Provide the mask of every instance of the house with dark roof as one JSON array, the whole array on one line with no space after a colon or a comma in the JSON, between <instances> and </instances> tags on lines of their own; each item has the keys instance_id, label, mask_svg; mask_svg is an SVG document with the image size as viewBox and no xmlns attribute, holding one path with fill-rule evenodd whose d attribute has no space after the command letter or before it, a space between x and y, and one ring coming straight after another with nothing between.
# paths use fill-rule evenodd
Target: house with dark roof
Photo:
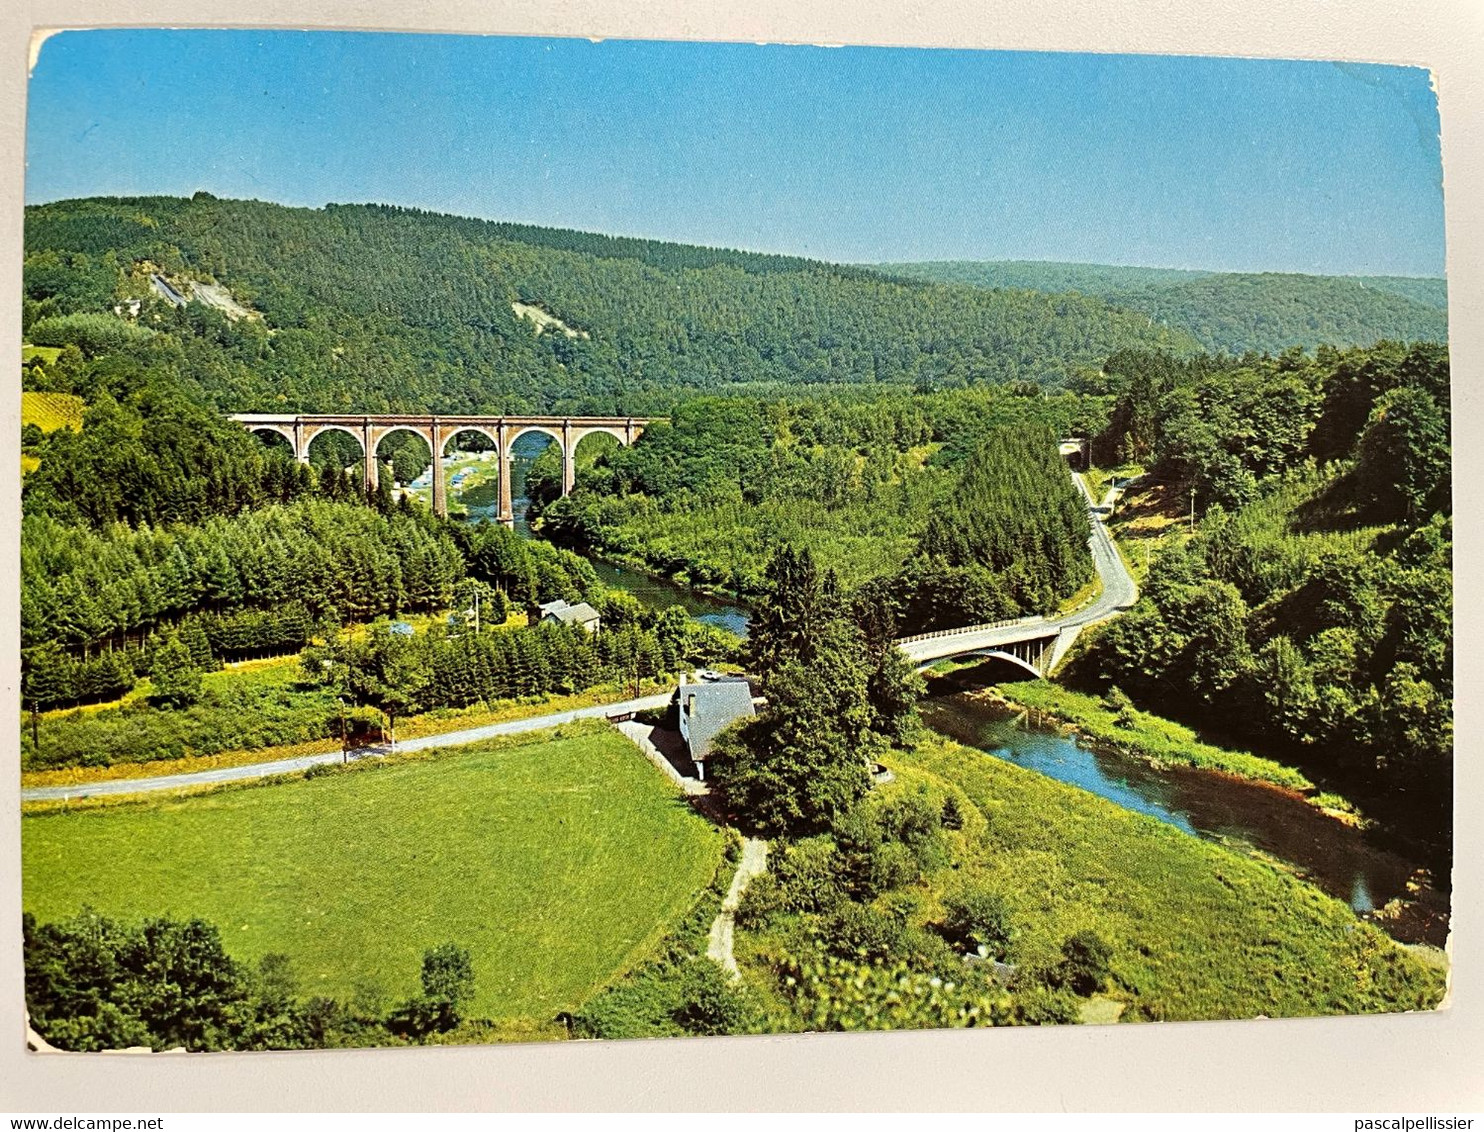
<instances>
[{"instance_id":1,"label":"house with dark roof","mask_svg":"<svg viewBox=\"0 0 1484 1132\"><path fill-rule=\"evenodd\" d=\"M600 626L600 616L597 610L586 601L572 604L560 599L539 606L542 622L550 621L563 624L578 625L590 633L599 631Z\"/></svg>"},{"instance_id":2,"label":"house with dark roof","mask_svg":"<svg viewBox=\"0 0 1484 1132\"><path fill-rule=\"evenodd\" d=\"M697 769L697 778L704 780L704 763L710 752L716 735L732 723L756 715L751 685L743 677L726 677L719 680L688 684L683 674L675 699L678 712L679 729Z\"/></svg>"}]
</instances>

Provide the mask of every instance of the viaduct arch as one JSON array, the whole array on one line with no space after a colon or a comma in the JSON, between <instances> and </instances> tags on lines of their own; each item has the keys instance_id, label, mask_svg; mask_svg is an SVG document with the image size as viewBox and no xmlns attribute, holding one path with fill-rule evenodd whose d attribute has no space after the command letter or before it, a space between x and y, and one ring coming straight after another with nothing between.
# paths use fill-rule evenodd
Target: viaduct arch
<instances>
[{"instance_id":1,"label":"viaduct arch","mask_svg":"<svg viewBox=\"0 0 1484 1132\"><path fill-rule=\"evenodd\" d=\"M621 445L631 445L652 420L632 417L569 417L497 416L251 414L234 414L229 417L251 432L272 432L287 439L298 461L308 462L310 442L326 431L343 431L355 437L363 449L365 484L375 489L379 474L376 453L381 440L397 431L411 432L425 439L432 454L433 510L440 515L447 515L447 495L441 459L446 443L460 432L479 431L494 444L499 467L499 520L509 526L514 520L511 486L511 462L514 442L526 433L539 432L551 437L563 456L562 495L570 494L575 482L577 445L587 436L601 432L616 438Z\"/></svg>"}]
</instances>

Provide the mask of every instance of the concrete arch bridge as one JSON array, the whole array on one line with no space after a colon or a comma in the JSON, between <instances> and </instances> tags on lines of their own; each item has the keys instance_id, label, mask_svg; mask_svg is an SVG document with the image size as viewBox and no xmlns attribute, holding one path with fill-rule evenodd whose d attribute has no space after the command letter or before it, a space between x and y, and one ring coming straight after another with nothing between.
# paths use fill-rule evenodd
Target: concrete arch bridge
<instances>
[{"instance_id":1,"label":"concrete arch bridge","mask_svg":"<svg viewBox=\"0 0 1484 1132\"><path fill-rule=\"evenodd\" d=\"M513 445L527 433L548 435L562 454L562 495L568 494L574 485L577 447L588 435L603 434L614 436L622 446L634 443L652 419L627 417L490 416L285 414L234 414L229 417L251 432L276 434L288 440L298 461L308 462L311 442L325 432L340 431L355 438L363 450L365 483L371 488L377 487L379 474L376 452L381 441L395 432L408 432L422 437L432 453L432 506L437 515L447 515L447 493L442 459L447 442L460 433L477 432L493 443L499 468L499 520L508 525L514 521L511 487L511 464Z\"/></svg>"}]
</instances>

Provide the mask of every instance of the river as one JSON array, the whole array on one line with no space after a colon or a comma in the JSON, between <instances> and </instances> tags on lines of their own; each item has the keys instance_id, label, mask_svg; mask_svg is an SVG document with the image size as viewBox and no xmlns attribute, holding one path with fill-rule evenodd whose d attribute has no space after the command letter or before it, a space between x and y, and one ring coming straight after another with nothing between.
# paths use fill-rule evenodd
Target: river
<instances>
[{"instance_id":1,"label":"river","mask_svg":"<svg viewBox=\"0 0 1484 1132\"><path fill-rule=\"evenodd\" d=\"M1087 745L1052 721L1031 719L1030 713L1010 711L980 693L957 690L945 682L921 704L925 724L966 746L1085 790L1180 829L1187 834L1259 851L1280 861L1367 919L1393 899L1411 902L1400 917L1375 918L1378 925L1400 940L1442 945L1447 935L1447 898L1425 887L1419 894L1408 887L1420 874L1417 865L1354 827L1325 814L1289 791L1198 768L1174 767L1156 769L1138 759Z\"/></svg>"},{"instance_id":2,"label":"river","mask_svg":"<svg viewBox=\"0 0 1484 1132\"><path fill-rule=\"evenodd\" d=\"M748 618L746 608L689 586L588 555L588 559L604 585L631 593L646 609L664 609L679 605L696 620L720 627L740 636L746 637ZM511 486L516 531L526 537L533 535L525 515L530 501L526 489L526 474L532 461L540 451L539 440L533 450L513 452ZM458 495L450 494L467 513L471 522L486 518L494 522L498 516L497 484L492 480Z\"/></svg>"}]
</instances>

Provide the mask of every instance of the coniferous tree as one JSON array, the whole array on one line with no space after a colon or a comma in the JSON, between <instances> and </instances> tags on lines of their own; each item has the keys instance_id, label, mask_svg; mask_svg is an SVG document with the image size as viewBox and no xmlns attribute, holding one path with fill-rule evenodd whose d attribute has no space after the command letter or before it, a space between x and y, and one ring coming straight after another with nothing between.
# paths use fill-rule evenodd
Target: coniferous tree
<instances>
[{"instance_id":1,"label":"coniferous tree","mask_svg":"<svg viewBox=\"0 0 1484 1132\"><path fill-rule=\"evenodd\" d=\"M201 672L192 659L190 651L178 636L172 635L156 654L151 679L154 700L163 705L178 708L188 707L200 700L202 689Z\"/></svg>"}]
</instances>

